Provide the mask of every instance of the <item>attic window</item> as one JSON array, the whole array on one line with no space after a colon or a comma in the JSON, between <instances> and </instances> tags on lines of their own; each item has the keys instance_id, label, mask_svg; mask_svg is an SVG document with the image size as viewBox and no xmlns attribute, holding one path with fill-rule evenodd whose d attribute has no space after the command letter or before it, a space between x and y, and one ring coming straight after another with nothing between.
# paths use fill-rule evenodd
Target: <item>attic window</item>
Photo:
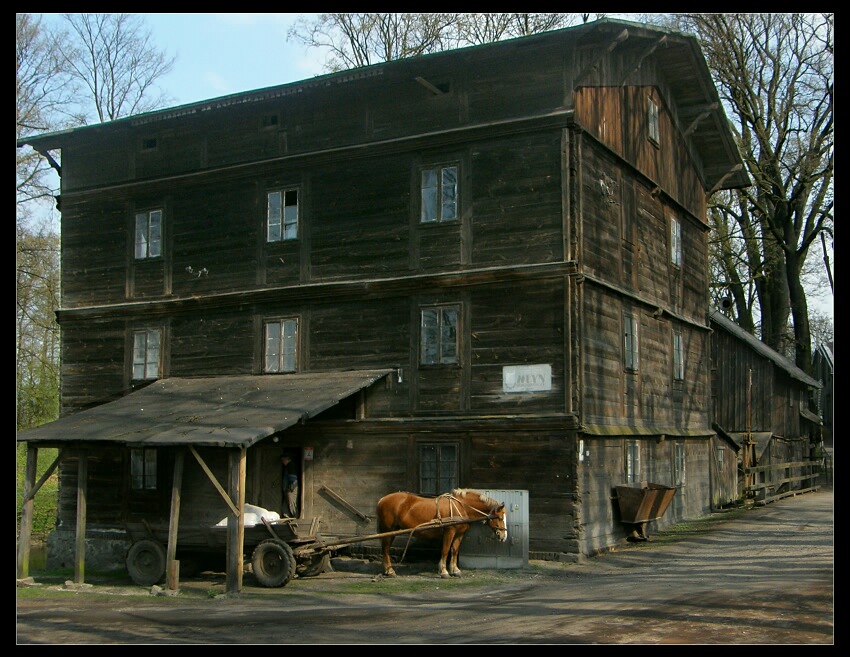
<instances>
[{"instance_id":1,"label":"attic window","mask_svg":"<svg viewBox=\"0 0 850 657\"><path fill-rule=\"evenodd\" d=\"M141 151L152 151L157 149L158 145L157 139L154 137L149 138L143 138L141 144Z\"/></svg>"},{"instance_id":2,"label":"attic window","mask_svg":"<svg viewBox=\"0 0 850 657\"><path fill-rule=\"evenodd\" d=\"M415 77L416 81L435 95L442 95L447 94L450 90L450 82L432 82L422 77Z\"/></svg>"},{"instance_id":3,"label":"attic window","mask_svg":"<svg viewBox=\"0 0 850 657\"><path fill-rule=\"evenodd\" d=\"M656 145L660 144L659 135L659 119L658 106L652 98L648 98L647 107L647 115L648 137L650 141Z\"/></svg>"},{"instance_id":4,"label":"attic window","mask_svg":"<svg viewBox=\"0 0 850 657\"><path fill-rule=\"evenodd\" d=\"M275 127L279 125L279 116L277 113L267 114L268 115L263 116L262 123L262 128L270 128Z\"/></svg>"}]
</instances>

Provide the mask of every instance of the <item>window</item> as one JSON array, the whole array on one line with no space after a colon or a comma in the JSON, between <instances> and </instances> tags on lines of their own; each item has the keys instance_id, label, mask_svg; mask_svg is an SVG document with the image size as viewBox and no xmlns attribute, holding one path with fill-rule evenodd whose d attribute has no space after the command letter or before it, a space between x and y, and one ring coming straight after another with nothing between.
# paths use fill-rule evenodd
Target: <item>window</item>
<instances>
[{"instance_id":1,"label":"window","mask_svg":"<svg viewBox=\"0 0 850 657\"><path fill-rule=\"evenodd\" d=\"M648 137L655 145L659 144L659 119L658 106L652 98L648 98L647 109Z\"/></svg>"},{"instance_id":2,"label":"window","mask_svg":"<svg viewBox=\"0 0 850 657\"><path fill-rule=\"evenodd\" d=\"M719 471L722 472L724 467L725 459L725 449L721 447L715 450L717 464Z\"/></svg>"},{"instance_id":3,"label":"window","mask_svg":"<svg viewBox=\"0 0 850 657\"><path fill-rule=\"evenodd\" d=\"M684 380L684 356L682 335L680 331L674 331L673 336L673 379L677 381Z\"/></svg>"},{"instance_id":4,"label":"window","mask_svg":"<svg viewBox=\"0 0 850 657\"><path fill-rule=\"evenodd\" d=\"M456 220L458 216L458 166L445 166L425 169L421 171L421 208L420 219L422 223L432 223Z\"/></svg>"},{"instance_id":5,"label":"window","mask_svg":"<svg viewBox=\"0 0 850 657\"><path fill-rule=\"evenodd\" d=\"M298 322L297 318L288 318L265 322L265 346L264 373L284 373L297 371L297 359Z\"/></svg>"},{"instance_id":6,"label":"window","mask_svg":"<svg viewBox=\"0 0 850 657\"><path fill-rule=\"evenodd\" d=\"M639 483L640 479L640 443L637 441L627 441L626 446L626 483Z\"/></svg>"},{"instance_id":7,"label":"window","mask_svg":"<svg viewBox=\"0 0 850 657\"><path fill-rule=\"evenodd\" d=\"M685 452L685 446L683 442L676 442L674 445L674 452L673 473L674 485L679 486L683 486L685 483L685 471L686 467Z\"/></svg>"},{"instance_id":8,"label":"window","mask_svg":"<svg viewBox=\"0 0 850 657\"><path fill-rule=\"evenodd\" d=\"M299 189L291 188L269 192L267 200L267 242L277 242L283 240L293 240L298 238L299 202Z\"/></svg>"},{"instance_id":9,"label":"window","mask_svg":"<svg viewBox=\"0 0 850 657\"><path fill-rule=\"evenodd\" d=\"M137 213L135 217L135 259L141 259L152 258L161 256L162 242L162 210L157 209L145 212Z\"/></svg>"},{"instance_id":10,"label":"window","mask_svg":"<svg viewBox=\"0 0 850 657\"><path fill-rule=\"evenodd\" d=\"M155 449L139 449L135 448L130 450L130 462L131 486L132 490L155 490L157 487L157 454Z\"/></svg>"},{"instance_id":11,"label":"window","mask_svg":"<svg viewBox=\"0 0 850 657\"><path fill-rule=\"evenodd\" d=\"M421 332L420 341L421 347L420 364L458 364L458 328L459 306L454 306L422 308L421 313Z\"/></svg>"},{"instance_id":12,"label":"window","mask_svg":"<svg viewBox=\"0 0 850 657\"><path fill-rule=\"evenodd\" d=\"M682 264L682 250L681 227L680 221L675 217L671 217L670 226L670 232L671 262L676 268L681 268Z\"/></svg>"},{"instance_id":13,"label":"window","mask_svg":"<svg viewBox=\"0 0 850 657\"><path fill-rule=\"evenodd\" d=\"M624 364L627 371L637 371L639 366L638 318L628 314L624 316Z\"/></svg>"},{"instance_id":14,"label":"window","mask_svg":"<svg viewBox=\"0 0 850 657\"><path fill-rule=\"evenodd\" d=\"M134 340L133 351L133 380L152 380L158 378L159 374L160 359L161 331L157 329L135 331L133 335Z\"/></svg>"},{"instance_id":15,"label":"window","mask_svg":"<svg viewBox=\"0 0 850 657\"><path fill-rule=\"evenodd\" d=\"M451 491L458 486L458 478L459 466L458 462L459 448L456 443L446 443L442 444L420 444L419 449L419 483L420 493L424 495L436 495Z\"/></svg>"}]
</instances>

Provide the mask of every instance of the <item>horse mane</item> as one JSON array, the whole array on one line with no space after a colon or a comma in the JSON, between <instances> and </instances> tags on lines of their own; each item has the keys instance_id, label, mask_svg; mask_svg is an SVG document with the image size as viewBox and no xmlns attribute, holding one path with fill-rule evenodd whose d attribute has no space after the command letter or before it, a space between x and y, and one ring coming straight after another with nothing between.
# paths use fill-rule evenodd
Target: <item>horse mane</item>
<instances>
[{"instance_id":1,"label":"horse mane","mask_svg":"<svg viewBox=\"0 0 850 657\"><path fill-rule=\"evenodd\" d=\"M452 496L462 499L468 496L472 497L476 497L483 503L493 508L499 507L502 503L477 490L462 488L458 488L451 491Z\"/></svg>"}]
</instances>

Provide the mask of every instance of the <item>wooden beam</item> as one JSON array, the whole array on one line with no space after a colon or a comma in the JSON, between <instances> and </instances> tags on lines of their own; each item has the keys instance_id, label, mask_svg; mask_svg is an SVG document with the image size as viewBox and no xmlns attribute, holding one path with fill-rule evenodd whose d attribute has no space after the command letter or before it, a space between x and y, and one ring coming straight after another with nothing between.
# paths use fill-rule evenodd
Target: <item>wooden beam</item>
<instances>
[{"instance_id":1,"label":"wooden beam","mask_svg":"<svg viewBox=\"0 0 850 657\"><path fill-rule=\"evenodd\" d=\"M229 450L229 483L230 493L237 501L238 510L235 517L231 515L228 519L227 528L227 558L226 593L238 593L242 591L244 551L244 510L245 496L244 491L246 475L246 448L241 448L236 450Z\"/></svg>"},{"instance_id":2,"label":"wooden beam","mask_svg":"<svg viewBox=\"0 0 850 657\"><path fill-rule=\"evenodd\" d=\"M573 87L576 88L579 86L579 82L587 76L593 70L597 67L600 61L612 51L622 42L626 40L629 36L628 30L624 29L608 44L604 51L600 52L598 56L573 80Z\"/></svg>"},{"instance_id":3,"label":"wooden beam","mask_svg":"<svg viewBox=\"0 0 850 657\"><path fill-rule=\"evenodd\" d=\"M743 165L739 163L734 166L718 180L712 188L708 193L709 195L713 193L718 190L725 180L733 174L739 171L743 168Z\"/></svg>"},{"instance_id":4,"label":"wooden beam","mask_svg":"<svg viewBox=\"0 0 850 657\"><path fill-rule=\"evenodd\" d=\"M166 585L169 590L177 591L179 586L179 564L176 560L176 552L179 529L179 516L181 497L184 459L184 451L180 450L176 453L173 474L171 504L166 560Z\"/></svg>"},{"instance_id":5,"label":"wooden beam","mask_svg":"<svg viewBox=\"0 0 850 657\"><path fill-rule=\"evenodd\" d=\"M640 55L632 68L624 75L620 86L624 86L628 78L636 71L640 69L644 60L654 52L658 47L666 42L668 36L664 35L658 39Z\"/></svg>"},{"instance_id":6,"label":"wooden beam","mask_svg":"<svg viewBox=\"0 0 850 657\"><path fill-rule=\"evenodd\" d=\"M32 489L28 492L25 491L24 496L24 500L25 502L32 499L53 473L57 467L61 459L61 450L55 459Z\"/></svg>"},{"instance_id":7,"label":"wooden beam","mask_svg":"<svg viewBox=\"0 0 850 657\"><path fill-rule=\"evenodd\" d=\"M24 498L21 514L17 559L17 579L29 577L29 563L31 544L31 536L34 505L33 498L34 494L33 490L35 478L37 471L37 463L38 449L32 445L28 443L26 465L23 490Z\"/></svg>"},{"instance_id":8,"label":"wooden beam","mask_svg":"<svg viewBox=\"0 0 850 657\"><path fill-rule=\"evenodd\" d=\"M424 87L436 95L443 95L445 92L440 89L424 78L422 77L416 77L415 80Z\"/></svg>"},{"instance_id":9,"label":"wooden beam","mask_svg":"<svg viewBox=\"0 0 850 657\"><path fill-rule=\"evenodd\" d=\"M687 137L695 131L701 122L719 108L719 103L713 103L705 108L689 126L684 132L682 136Z\"/></svg>"},{"instance_id":10,"label":"wooden beam","mask_svg":"<svg viewBox=\"0 0 850 657\"><path fill-rule=\"evenodd\" d=\"M346 501L334 491L323 485L318 490L319 493L328 496L353 515L364 521L369 519L367 515L358 510Z\"/></svg>"},{"instance_id":11,"label":"wooden beam","mask_svg":"<svg viewBox=\"0 0 850 657\"><path fill-rule=\"evenodd\" d=\"M87 516L87 475L88 457L87 452L83 451L79 455L78 467L77 498L76 542L75 553L75 563L74 584L84 584L85 562L85 540Z\"/></svg>"},{"instance_id":12,"label":"wooden beam","mask_svg":"<svg viewBox=\"0 0 850 657\"><path fill-rule=\"evenodd\" d=\"M231 499L231 498L218 481L217 479L193 446L190 445L189 448L196 460L207 475L211 482L218 491L221 496L230 508L232 513L238 515L239 511Z\"/></svg>"}]
</instances>

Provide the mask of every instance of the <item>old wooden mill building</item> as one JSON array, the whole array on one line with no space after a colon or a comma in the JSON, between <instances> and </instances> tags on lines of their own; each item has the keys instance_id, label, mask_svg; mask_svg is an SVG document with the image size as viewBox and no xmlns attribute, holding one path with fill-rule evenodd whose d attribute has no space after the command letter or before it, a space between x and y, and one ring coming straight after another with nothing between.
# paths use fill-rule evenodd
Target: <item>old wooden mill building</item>
<instances>
[{"instance_id":1,"label":"old wooden mill building","mask_svg":"<svg viewBox=\"0 0 850 657\"><path fill-rule=\"evenodd\" d=\"M124 561L130 523L209 524L238 515L245 503L282 511L281 455L292 455L300 485L297 514L305 523L318 519L323 535L354 536L373 534L375 501L395 489L434 495L457 487L528 491L528 539L531 557L570 560L610 548L627 535L614 498L616 486L654 482L677 488L662 525L706 514L712 505L711 463L716 435L711 417L706 202L708 193L750 184L696 38L643 24L606 19L568 29L357 69L18 141L49 158L61 175L62 297L61 419L18 435L30 448L59 447L59 519L49 550L53 563Z\"/></svg>"}]
</instances>

